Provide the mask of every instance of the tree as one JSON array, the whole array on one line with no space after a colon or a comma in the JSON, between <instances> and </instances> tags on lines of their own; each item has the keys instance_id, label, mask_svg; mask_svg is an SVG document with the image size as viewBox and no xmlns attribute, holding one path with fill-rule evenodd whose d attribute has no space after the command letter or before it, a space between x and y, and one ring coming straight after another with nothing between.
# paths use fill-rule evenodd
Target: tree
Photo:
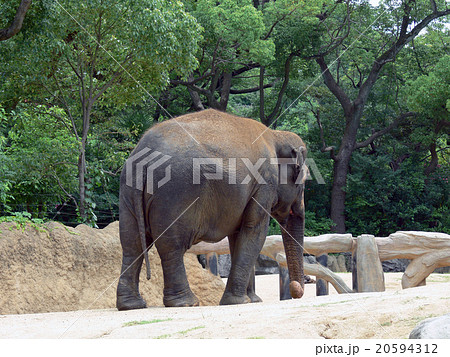
<instances>
[{"instance_id":1,"label":"tree","mask_svg":"<svg viewBox=\"0 0 450 357\"><path fill-rule=\"evenodd\" d=\"M6 28L0 30L0 41L4 41L14 36L21 30L25 16L33 0L22 0L17 10L14 18L10 26Z\"/></svg>"},{"instance_id":2,"label":"tree","mask_svg":"<svg viewBox=\"0 0 450 357\"><path fill-rule=\"evenodd\" d=\"M7 206L12 206L11 212L17 211L18 207L42 218L47 210L46 206L52 203L68 201L72 203L75 199L71 193L76 186L76 163L78 144L74 137L67 131L65 125L69 125L69 121L62 109L55 107L49 108L24 104L20 106L6 118L10 127L5 139L7 146L3 149L6 169L1 181L9 186L7 192L8 196L0 200ZM55 119L56 114L60 119Z\"/></svg>"},{"instance_id":3,"label":"tree","mask_svg":"<svg viewBox=\"0 0 450 357\"><path fill-rule=\"evenodd\" d=\"M416 79L408 82L408 89L409 95L408 100L410 107L418 112L420 119L420 127L415 134L416 137L420 135L420 142L428 147L430 154L430 160L425 170L425 174L428 175L435 171L439 163L439 157L438 152L443 152L450 149L448 142L450 134L450 55L444 55L438 62L433 70L426 75L421 75Z\"/></svg>"},{"instance_id":4,"label":"tree","mask_svg":"<svg viewBox=\"0 0 450 357\"><path fill-rule=\"evenodd\" d=\"M225 111L227 107L232 85L232 79L266 62L273 60L274 46L273 42L269 39L264 40L265 26L261 12L256 9L250 0L241 1L233 0L226 0L219 3L212 0L202 0L189 5L191 13L203 27L205 31L200 51L197 55L199 66L197 70L191 74L187 80L173 79L171 84L187 86L195 110L203 110L206 106ZM201 97L205 98L205 104Z\"/></svg>"},{"instance_id":5,"label":"tree","mask_svg":"<svg viewBox=\"0 0 450 357\"><path fill-rule=\"evenodd\" d=\"M259 119L265 124L269 125L274 121L282 106L282 100L288 86L294 53L312 38L306 30L311 21L318 20L314 14L320 9L323 1L282 0L274 1L229 0L218 2L211 0L185 1L190 12L203 27L205 31L197 57L200 66L185 80L174 78L170 81L173 86L184 86L188 90L191 106L195 111L208 107L226 111L231 95L245 95L255 93L260 94L260 104ZM276 97L274 103L266 97Z\"/></svg>"},{"instance_id":6,"label":"tree","mask_svg":"<svg viewBox=\"0 0 450 357\"><path fill-rule=\"evenodd\" d=\"M7 117L5 110L0 106L0 209L2 205L8 209L7 202L10 197L9 192L11 188L11 182L7 178L9 173L8 171L7 158L4 152L4 148L6 141L6 139L3 132L5 123L6 123Z\"/></svg>"},{"instance_id":7,"label":"tree","mask_svg":"<svg viewBox=\"0 0 450 357\"><path fill-rule=\"evenodd\" d=\"M26 61L26 66L19 67L17 63L9 63L9 68L4 71L9 74L9 83L17 86L18 81L27 85L27 92L21 94L29 100L48 105L58 105L63 108L71 123L65 126L79 143L78 173L79 189L79 214L83 221L89 220L89 207L86 203L86 185L89 179L86 161L86 151L92 120L101 108L112 108L119 109L131 102L137 102L168 83L169 72L174 71L181 76L194 68L197 62L192 54L196 50L200 29L194 18L185 12L181 3L158 0L132 1L119 0L112 3L102 0L95 0L87 3L67 0L52 4L48 11L47 26L34 34L30 38L11 44L9 50L18 50ZM7 59L9 54L7 49L3 54ZM58 115L54 113L54 118L61 119Z\"/></svg>"},{"instance_id":8,"label":"tree","mask_svg":"<svg viewBox=\"0 0 450 357\"><path fill-rule=\"evenodd\" d=\"M320 26L326 27L327 31L321 47L310 56L319 65L324 83L338 101L343 111L344 123L343 133L337 148L323 144L323 150L328 151L334 163L331 205L331 217L335 225L335 232L345 233L345 203L347 178L350 160L354 151L369 145L375 140L397 126L404 118L412 116L412 112L402 112L383 128L376 130L364 140L357 142L358 136L367 101L384 67L395 60L401 50L434 20L438 19L450 14L450 9L446 8L444 1L423 1L403 0L399 6L387 1L374 10L366 2L358 3L338 1L322 13ZM333 69L332 64L336 64Z\"/></svg>"}]
</instances>

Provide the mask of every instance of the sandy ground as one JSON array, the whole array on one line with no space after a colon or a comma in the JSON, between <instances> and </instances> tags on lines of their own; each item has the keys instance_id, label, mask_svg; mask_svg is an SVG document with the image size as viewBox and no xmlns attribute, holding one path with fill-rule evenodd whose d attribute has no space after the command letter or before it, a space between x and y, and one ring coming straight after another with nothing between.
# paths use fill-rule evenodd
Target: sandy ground
<instances>
[{"instance_id":1,"label":"sandy ground","mask_svg":"<svg viewBox=\"0 0 450 357\"><path fill-rule=\"evenodd\" d=\"M67 227L57 222L49 222L44 230L29 226L24 229L18 229L14 223L0 223L0 314L27 314L115 308L117 279L122 266L122 250L119 239L119 222L114 222L102 229L95 229L82 224L75 228ZM201 266L194 254L185 254L184 261L190 286L202 305L209 306L218 305L223 293L224 285L220 278L212 275ZM163 274L160 259L155 248L149 250L149 257L151 272L151 280L147 281L145 268L141 270L140 283L140 292L149 306L163 306Z\"/></svg>"},{"instance_id":2,"label":"sandy ground","mask_svg":"<svg viewBox=\"0 0 450 357\"><path fill-rule=\"evenodd\" d=\"M331 286L329 296L315 297L315 284L307 284L304 298L298 300L278 301L278 275L257 276L256 289L264 303L233 306L207 306L191 308L172 308L152 307L148 309L120 312L113 309L17 315L0 315L0 338L178 338L237 338L241 339L252 338L407 338L413 327L420 321L426 318L450 312L450 275L432 274L427 280L427 286L402 290L400 284L402 273L386 273L386 291L382 293L348 294L338 295ZM352 274L340 274L350 287Z\"/></svg>"}]
</instances>

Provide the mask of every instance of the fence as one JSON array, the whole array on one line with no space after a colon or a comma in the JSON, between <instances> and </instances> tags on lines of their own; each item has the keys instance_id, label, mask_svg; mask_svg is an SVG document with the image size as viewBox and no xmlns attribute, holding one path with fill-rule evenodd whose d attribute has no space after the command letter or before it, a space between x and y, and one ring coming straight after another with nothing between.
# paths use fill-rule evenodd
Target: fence
<instances>
[{"instance_id":1,"label":"fence","mask_svg":"<svg viewBox=\"0 0 450 357\"><path fill-rule=\"evenodd\" d=\"M450 235L436 232L400 231L385 237L375 237L371 235L363 235L353 238L351 234L327 234L314 237L304 237L304 252L318 257L330 253L352 252L353 262L352 276L353 280L353 289L349 288L341 278L326 267L319 264L312 264L304 263L304 274L314 276L332 284L338 293L365 292L385 291L384 276L381 261L399 258L412 259L404 273L402 279L402 288L409 288L426 284L426 279L436 268L450 266ZM286 274L286 260L281 235L268 236L260 253L277 261L280 267L280 298L285 300L288 289L289 280ZM206 254L209 262L221 254L229 254L228 238L216 243L209 243L201 242L193 247L187 252L197 254Z\"/></svg>"}]
</instances>

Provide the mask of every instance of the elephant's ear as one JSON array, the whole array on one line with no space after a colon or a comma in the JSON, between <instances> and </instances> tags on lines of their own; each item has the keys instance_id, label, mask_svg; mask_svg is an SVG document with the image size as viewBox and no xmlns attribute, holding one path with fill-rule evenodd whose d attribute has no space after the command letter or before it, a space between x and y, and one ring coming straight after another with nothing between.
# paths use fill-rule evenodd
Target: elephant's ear
<instances>
[{"instance_id":1,"label":"elephant's ear","mask_svg":"<svg viewBox=\"0 0 450 357\"><path fill-rule=\"evenodd\" d=\"M288 172L288 182L295 183L295 185L299 185L304 183L308 175L308 170L305 164L306 156L306 149L304 146L296 147L285 145L278 153L278 159L280 174L280 180L283 181L282 177L287 173L286 172L286 167L284 167L284 175L281 171L283 170L282 166L287 164L289 167Z\"/></svg>"},{"instance_id":2,"label":"elephant's ear","mask_svg":"<svg viewBox=\"0 0 450 357\"><path fill-rule=\"evenodd\" d=\"M306 155L307 151L305 146L301 146L300 147L292 149L292 156L295 157L294 176L295 176L294 181L296 185L300 185L304 184L309 173L308 167L306 165Z\"/></svg>"},{"instance_id":3,"label":"elephant's ear","mask_svg":"<svg viewBox=\"0 0 450 357\"><path fill-rule=\"evenodd\" d=\"M309 174L309 170L306 164L306 157L307 151L306 147L302 146L298 148L294 149L296 154L296 169L295 167L296 175L295 184L300 185L304 184Z\"/></svg>"}]
</instances>

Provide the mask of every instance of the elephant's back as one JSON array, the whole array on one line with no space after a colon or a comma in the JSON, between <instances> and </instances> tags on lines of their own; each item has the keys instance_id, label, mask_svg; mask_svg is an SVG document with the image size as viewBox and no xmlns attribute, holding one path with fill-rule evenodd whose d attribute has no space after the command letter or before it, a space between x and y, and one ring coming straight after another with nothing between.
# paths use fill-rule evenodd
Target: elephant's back
<instances>
[{"instance_id":1,"label":"elephant's back","mask_svg":"<svg viewBox=\"0 0 450 357\"><path fill-rule=\"evenodd\" d=\"M194 156L203 155L211 155L220 157L235 156L238 148L240 155L251 156L251 153L260 152L261 148L269 146L271 129L255 120L241 117L211 109L180 116L158 124L147 131L138 146L142 147L152 147L156 149L166 150L167 154L177 155L181 151L186 154L190 153Z\"/></svg>"}]
</instances>

